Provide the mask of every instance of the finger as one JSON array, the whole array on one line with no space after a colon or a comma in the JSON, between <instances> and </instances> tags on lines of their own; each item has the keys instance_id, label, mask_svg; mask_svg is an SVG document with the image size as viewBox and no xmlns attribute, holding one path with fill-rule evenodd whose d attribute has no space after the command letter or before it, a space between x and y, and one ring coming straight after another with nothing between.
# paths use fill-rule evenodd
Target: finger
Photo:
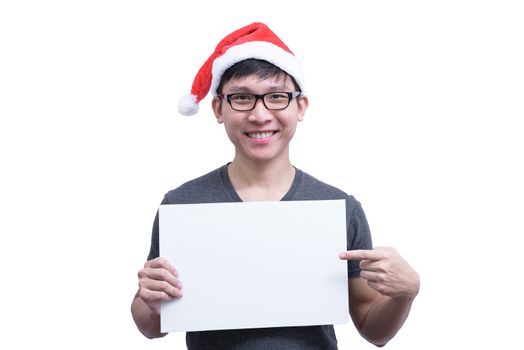
<instances>
[{"instance_id":1,"label":"finger","mask_svg":"<svg viewBox=\"0 0 524 350\"><path fill-rule=\"evenodd\" d=\"M161 302L167 301L171 301L177 298L177 297L172 296L165 292L161 291L152 290L145 288L141 288L139 291L139 297L147 303L150 304L157 304Z\"/></svg>"},{"instance_id":2,"label":"finger","mask_svg":"<svg viewBox=\"0 0 524 350\"><path fill-rule=\"evenodd\" d=\"M377 281L371 280L367 280L367 282L368 286L372 288L373 290L378 291L379 291L380 288L381 290L379 283L375 282Z\"/></svg>"},{"instance_id":3,"label":"finger","mask_svg":"<svg viewBox=\"0 0 524 350\"><path fill-rule=\"evenodd\" d=\"M369 281L378 282L383 282L384 280L384 274L366 270L361 270L360 273L360 277L361 277Z\"/></svg>"},{"instance_id":4,"label":"finger","mask_svg":"<svg viewBox=\"0 0 524 350\"><path fill-rule=\"evenodd\" d=\"M345 260L364 260L377 261L381 259L381 252L380 252L376 250L351 250L349 251L343 252L339 254L339 258Z\"/></svg>"},{"instance_id":5,"label":"finger","mask_svg":"<svg viewBox=\"0 0 524 350\"><path fill-rule=\"evenodd\" d=\"M368 271L362 270L360 272L360 277L365 279L368 280L368 281L373 279L373 273Z\"/></svg>"},{"instance_id":6,"label":"finger","mask_svg":"<svg viewBox=\"0 0 524 350\"><path fill-rule=\"evenodd\" d=\"M376 272L384 272L383 264L382 261L381 261L361 260L359 264L360 269L363 270L371 271Z\"/></svg>"},{"instance_id":7,"label":"finger","mask_svg":"<svg viewBox=\"0 0 524 350\"><path fill-rule=\"evenodd\" d=\"M166 259L162 257L160 257L147 261L144 265L144 267L157 268L163 268L167 270L173 274L174 276L178 277L179 273L178 272Z\"/></svg>"},{"instance_id":8,"label":"finger","mask_svg":"<svg viewBox=\"0 0 524 350\"><path fill-rule=\"evenodd\" d=\"M165 281L173 286L178 288L182 288L182 285L180 281L177 277L167 270L163 268L145 268L139 271L138 276L140 280L145 279L150 279L160 281Z\"/></svg>"},{"instance_id":9,"label":"finger","mask_svg":"<svg viewBox=\"0 0 524 350\"><path fill-rule=\"evenodd\" d=\"M148 291L161 300L165 300L165 297L158 293L163 293L169 298L178 298L183 296L183 292L181 289L174 286L164 281L148 280L143 280L139 282L140 290L143 291Z\"/></svg>"}]
</instances>

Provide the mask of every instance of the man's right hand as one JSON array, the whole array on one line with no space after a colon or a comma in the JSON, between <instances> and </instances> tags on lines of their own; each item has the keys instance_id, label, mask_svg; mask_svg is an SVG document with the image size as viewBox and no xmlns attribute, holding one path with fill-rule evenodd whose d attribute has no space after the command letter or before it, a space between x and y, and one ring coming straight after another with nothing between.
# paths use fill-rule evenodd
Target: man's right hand
<instances>
[{"instance_id":1,"label":"man's right hand","mask_svg":"<svg viewBox=\"0 0 524 350\"><path fill-rule=\"evenodd\" d=\"M169 301L183 297L182 284L179 279L179 275L177 271L165 258L160 257L146 262L143 269L138 272L139 284L139 288L137 296L153 311L158 315L160 312L160 305L162 301Z\"/></svg>"}]
</instances>

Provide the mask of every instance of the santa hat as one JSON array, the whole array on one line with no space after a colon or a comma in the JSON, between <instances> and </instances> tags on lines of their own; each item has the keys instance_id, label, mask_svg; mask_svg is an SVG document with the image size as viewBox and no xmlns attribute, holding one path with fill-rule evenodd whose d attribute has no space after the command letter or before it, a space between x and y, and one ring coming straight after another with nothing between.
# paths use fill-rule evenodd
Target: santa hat
<instances>
[{"instance_id":1,"label":"santa hat","mask_svg":"<svg viewBox=\"0 0 524 350\"><path fill-rule=\"evenodd\" d=\"M278 67L294 78L300 89L304 92L304 79L301 67L297 59L291 51L265 24L255 22L233 32L220 41L213 53L202 66L198 72L193 82L191 93L183 97L179 102L179 113L188 116L198 113L199 102L207 95L210 89L213 96L217 95L217 89L223 73L230 67L239 62L248 59L257 59L264 60Z\"/></svg>"}]
</instances>

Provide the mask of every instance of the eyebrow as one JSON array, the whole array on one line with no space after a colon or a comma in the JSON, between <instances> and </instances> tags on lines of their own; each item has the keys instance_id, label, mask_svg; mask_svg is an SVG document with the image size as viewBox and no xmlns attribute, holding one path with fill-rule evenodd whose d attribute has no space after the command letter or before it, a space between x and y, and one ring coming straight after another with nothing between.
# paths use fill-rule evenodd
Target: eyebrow
<instances>
[{"instance_id":1,"label":"eyebrow","mask_svg":"<svg viewBox=\"0 0 524 350\"><path fill-rule=\"evenodd\" d=\"M230 90L229 94L234 93L250 93L254 94L254 91L249 88L245 86L237 85L239 86L235 85L228 88L229 92ZM277 85L273 86L270 86L268 89L269 92L280 92L289 90L289 88L285 85Z\"/></svg>"}]
</instances>

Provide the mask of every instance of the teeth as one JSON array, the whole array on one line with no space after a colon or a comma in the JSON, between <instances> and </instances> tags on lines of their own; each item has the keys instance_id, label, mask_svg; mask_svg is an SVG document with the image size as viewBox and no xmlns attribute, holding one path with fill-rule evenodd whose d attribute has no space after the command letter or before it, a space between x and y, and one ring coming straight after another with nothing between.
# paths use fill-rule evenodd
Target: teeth
<instances>
[{"instance_id":1,"label":"teeth","mask_svg":"<svg viewBox=\"0 0 524 350\"><path fill-rule=\"evenodd\" d=\"M251 138L260 139L267 138L273 135L273 132L261 132L257 133L248 133L248 136Z\"/></svg>"}]
</instances>

